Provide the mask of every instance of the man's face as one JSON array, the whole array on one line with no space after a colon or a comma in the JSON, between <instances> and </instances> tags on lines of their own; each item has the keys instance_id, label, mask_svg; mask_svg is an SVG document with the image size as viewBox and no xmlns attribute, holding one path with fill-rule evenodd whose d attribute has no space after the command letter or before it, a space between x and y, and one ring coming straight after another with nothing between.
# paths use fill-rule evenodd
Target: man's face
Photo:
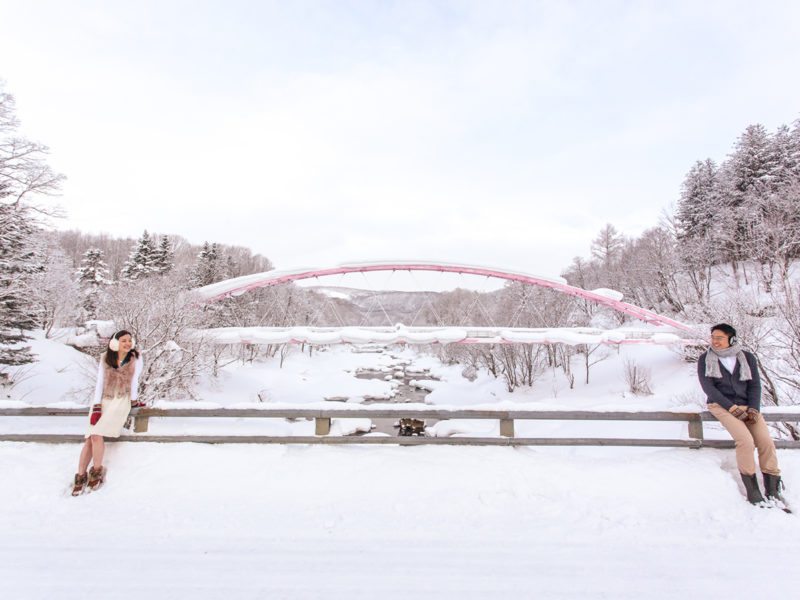
<instances>
[{"instance_id":1,"label":"man's face","mask_svg":"<svg viewBox=\"0 0 800 600\"><path fill-rule=\"evenodd\" d=\"M712 347L719 350L724 349L730 347L730 343L728 335L723 332L719 330L714 330L711 334L711 343Z\"/></svg>"}]
</instances>

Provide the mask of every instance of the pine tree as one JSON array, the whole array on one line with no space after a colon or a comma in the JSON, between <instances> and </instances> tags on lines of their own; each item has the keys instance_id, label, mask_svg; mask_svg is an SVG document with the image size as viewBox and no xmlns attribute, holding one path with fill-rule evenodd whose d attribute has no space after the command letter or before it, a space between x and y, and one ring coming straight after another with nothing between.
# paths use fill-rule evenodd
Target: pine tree
<instances>
[{"instance_id":1,"label":"pine tree","mask_svg":"<svg viewBox=\"0 0 800 600\"><path fill-rule=\"evenodd\" d=\"M759 217L759 196L771 186L775 165L770 136L765 127L759 123L747 127L742 135L738 138L728 159L723 165L723 185L725 192L725 205L719 215L727 221L721 229L727 234L728 239L723 243L724 253L724 260L730 261L738 278L738 264L748 259L746 246L751 235L757 228ZM746 279L748 274L743 270Z\"/></svg>"},{"instance_id":2,"label":"pine tree","mask_svg":"<svg viewBox=\"0 0 800 600\"><path fill-rule=\"evenodd\" d=\"M719 169L713 160L707 159L695 163L687 175L682 185L681 195L675 215L677 236L680 241L687 241L705 237L711 233L715 216L719 217L720 213L724 208L720 179Z\"/></svg>"},{"instance_id":3,"label":"pine tree","mask_svg":"<svg viewBox=\"0 0 800 600\"><path fill-rule=\"evenodd\" d=\"M81 265L77 272L79 284L83 293L83 320L97 319L97 310L100 299L101 287L111 283L107 266L103 259L103 252L96 248L91 248L84 253Z\"/></svg>"},{"instance_id":4,"label":"pine tree","mask_svg":"<svg viewBox=\"0 0 800 600\"><path fill-rule=\"evenodd\" d=\"M235 260L231 255L226 255L224 274L227 279L238 277L240 269L238 264Z\"/></svg>"},{"instance_id":5,"label":"pine tree","mask_svg":"<svg viewBox=\"0 0 800 600\"><path fill-rule=\"evenodd\" d=\"M194 271L192 282L194 286L200 287L214 283L220 280L222 271L220 260L218 245L216 243L210 244L206 240L201 251L198 255L198 259Z\"/></svg>"},{"instance_id":6,"label":"pine tree","mask_svg":"<svg viewBox=\"0 0 800 600\"><path fill-rule=\"evenodd\" d=\"M710 159L695 163L684 179L675 216L675 232L678 255L698 300L706 299L710 291L710 267L727 256L733 256L736 252L735 222L733 213L724 194L721 169Z\"/></svg>"},{"instance_id":7,"label":"pine tree","mask_svg":"<svg viewBox=\"0 0 800 600\"><path fill-rule=\"evenodd\" d=\"M22 345L29 337L26 332L38 327L41 316L31 299L30 288L30 278L36 273L42 270L41 257L36 253L35 239L38 229L25 206L19 203L4 203L0 197L0 365L7 366L27 364L35 360L29 348Z\"/></svg>"},{"instance_id":8,"label":"pine tree","mask_svg":"<svg viewBox=\"0 0 800 600\"><path fill-rule=\"evenodd\" d=\"M155 250L154 259L154 265L159 275L163 275L171 271L174 266L174 251L171 243L166 235L162 235L158 248Z\"/></svg>"},{"instance_id":9,"label":"pine tree","mask_svg":"<svg viewBox=\"0 0 800 600\"><path fill-rule=\"evenodd\" d=\"M98 286L110 283L108 267L103 259L103 254L102 250L95 248L91 248L84 253L81 265L77 272L78 276L78 280L81 285L92 286Z\"/></svg>"},{"instance_id":10,"label":"pine tree","mask_svg":"<svg viewBox=\"0 0 800 600\"><path fill-rule=\"evenodd\" d=\"M730 187L732 206L739 206L743 201L744 194L758 184L769 184L776 165L770 137L765 127L760 124L747 126L745 131L736 142L733 152L726 163L727 178Z\"/></svg>"},{"instance_id":11,"label":"pine tree","mask_svg":"<svg viewBox=\"0 0 800 600\"><path fill-rule=\"evenodd\" d=\"M31 277L42 269L41 255L37 250L37 233L39 229L35 217L26 202L32 195L45 195L57 192L64 176L53 172L44 160L48 148L17 135L18 123L15 114L14 96L4 92L0 84L0 367L25 364L33 361L34 357L24 343L29 337L26 332L35 328L40 322L37 305L31 294Z\"/></svg>"},{"instance_id":12,"label":"pine tree","mask_svg":"<svg viewBox=\"0 0 800 600\"><path fill-rule=\"evenodd\" d=\"M781 125L771 139L769 154L772 169L770 173L772 189L779 189L797 182L800 178L800 125L796 126L794 133L787 125Z\"/></svg>"},{"instance_id":13,"label":"pine tree","mask_svg":"<svg viewBox=\"0 0 800 600\"><path fill-rule=\"evenodd\" d=\"M143 234L132 251L128 260L124 265L121 272L121 278L133 281L160 273L156 264L156 249L154 243L146 229Z\"/></svg>"}]
</instances>

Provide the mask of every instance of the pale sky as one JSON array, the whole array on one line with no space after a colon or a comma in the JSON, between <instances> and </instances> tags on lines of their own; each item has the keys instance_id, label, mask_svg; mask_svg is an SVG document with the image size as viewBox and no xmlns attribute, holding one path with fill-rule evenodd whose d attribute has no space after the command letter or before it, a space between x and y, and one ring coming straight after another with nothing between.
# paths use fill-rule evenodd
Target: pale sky
<instances>
[{"instance_id":1,"label":"pale sky","mask_svg":"<svg viewBox=\"0 0 800 600\"><path fill-rule=\"evenodd\" d=\"M59 201L69 216L57 226L138 238L143 230L179 234L198 244L206 240L247 246L284 268L403 258L490 265L555 276L577 255L588 256L591 239L607 221L629 236L656 225L662 212L677 199L683 177L697 159L723 160L746 125L761 122L771 131L800 117L800 2L687 2L317 1L252 2L0 0L0 78L16 99L24 134L51 147L51 165L68 177Z\"/></svg>"}]
</instances>

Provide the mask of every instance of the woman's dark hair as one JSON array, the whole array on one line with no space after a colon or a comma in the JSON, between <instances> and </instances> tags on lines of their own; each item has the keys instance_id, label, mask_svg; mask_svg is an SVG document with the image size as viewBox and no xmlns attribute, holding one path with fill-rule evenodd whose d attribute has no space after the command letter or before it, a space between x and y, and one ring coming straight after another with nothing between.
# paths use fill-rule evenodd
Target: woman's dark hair
<instances>
[{"instance_id":1,"label":"woman's dark hair","mask_svg":"<svg viewBox=\"0 0 800 600\"><path fill-rule=\"evenodd\" d=\"M109 346L105 353L105 361L111 368L117 368L118 364L118 352L112 350ZM129 331L125 330L120 330L111 337L117 340L126 335L133 337ZM139 358L139 353L136 348L132 348L129 353L137 359Z\"/></svg>"},{"instance_id":2,"label":"woman's dark hair","mask_svg":"<svg viewBox=\"0 0 800 600\"><path fill-rule=\"evenodd\" d=\"M729 340L737 335L735 328L728 324L724 323L720 323L711 327L711 332L717 331L721 331L723 333L728 336Z\"/></svg>"}]
</instances>

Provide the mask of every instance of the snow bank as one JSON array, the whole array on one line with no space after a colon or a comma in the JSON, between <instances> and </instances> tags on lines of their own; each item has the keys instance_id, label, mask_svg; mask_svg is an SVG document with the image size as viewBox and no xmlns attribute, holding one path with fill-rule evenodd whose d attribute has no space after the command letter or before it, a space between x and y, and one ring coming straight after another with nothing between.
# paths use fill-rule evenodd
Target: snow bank
<instances>
[{"instance_id":1,"label":"snow bank","mask_svg":"<svg viewBox=\"0 0 800 600\"><path fill-rule=\"evenodd\" d=\"M8 394L6 399L22 401L30 405L48 405L60 402L69 402L88 403L94 388L94 379L97 368L97 360L55 339L45 338L43 331L34 331L29 344L37 360L32 364L9 368L8 370L15 384L10 390L2 388Z\"/></svg>"}]
</instances>

